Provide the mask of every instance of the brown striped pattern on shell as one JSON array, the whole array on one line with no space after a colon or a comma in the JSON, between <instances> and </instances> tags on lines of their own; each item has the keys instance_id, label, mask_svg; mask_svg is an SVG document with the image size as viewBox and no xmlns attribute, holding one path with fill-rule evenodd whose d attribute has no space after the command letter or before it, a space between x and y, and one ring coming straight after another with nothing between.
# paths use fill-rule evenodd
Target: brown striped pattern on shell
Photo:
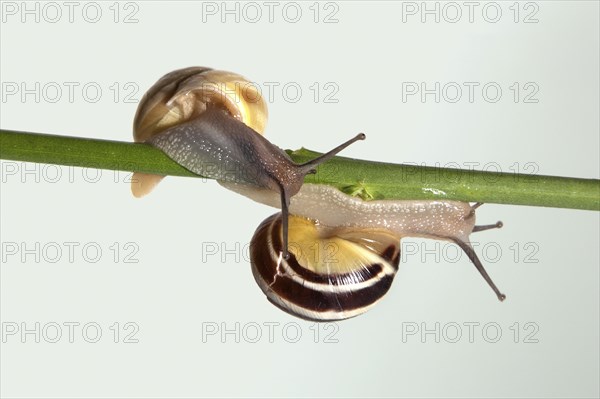
<instances>
[{"instance_id":1,"label":"brown striped pattern on shell","mask_svg":"<svg viewBox=\"0 0 600 399\"><path fill-rule=\"evenodd\" d=\"M386 294L398 269L400 253L400 240L388 232L380 230L366 229L362 238L359 229L336 229L319 226L313 221L290 214L290 257L286 260L281 257L282 242L281 223L281 214L277 213L265 220L257 229L252 239L250 248L252 268L255 279L262 290L270 301L288 313L304 319L319 321L329 321L346 319L364 313ZM334 247L331 253L308 256L299 252L307 250L308 246L300 241L305 238L316 245L309 248ZM313 231L306 223L314 224ZM294 237L295 233L306 237Z\"/></svg>"}]
</instances>

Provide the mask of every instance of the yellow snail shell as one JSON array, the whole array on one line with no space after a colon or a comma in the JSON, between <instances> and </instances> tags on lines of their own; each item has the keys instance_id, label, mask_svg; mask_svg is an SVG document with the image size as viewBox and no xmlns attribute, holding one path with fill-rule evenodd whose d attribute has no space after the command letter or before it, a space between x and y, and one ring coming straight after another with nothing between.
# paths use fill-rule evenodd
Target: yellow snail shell
<instances>
[{"instance_id":1,"label":"yellow snail shell","mask_svg":"<svg viewBox=\"0 0 600 399\"><path fill-rule=\"evenodd\" d=\"M174 71L163 76L148 90L141 100L138 106L133 125L134 142L144 142L167 129L196 117L206 111L207 105L211 104L226 111L232 116L260 134L264 133L268 117L267 105L259 90L248 80L242 76L231 72L216 70L204 67L192 67ZM149 193L164 176L135 172L132 178L131 190L135 197L141 197Z\"/></svg>"},{"instance_id":2,"label":"yellow snail shell","mask_svg":"<svg viewBox=\"0 0 600 399\"><path fill-rule=\"evenodd\" d=\"M282 242L281 225L281 214L277 213L264 221L257 229L251 241L251 261L253 274L257 283L271 302L286 312L305 319L319 321L341 320L359 315L368 310L386 294L398 269L400 238L385 230L358 228L332 228L320 225L313 220L291 215L289 221L289 247L291 255L286 261L281 255Z\"/></svg>"}]
</instances>

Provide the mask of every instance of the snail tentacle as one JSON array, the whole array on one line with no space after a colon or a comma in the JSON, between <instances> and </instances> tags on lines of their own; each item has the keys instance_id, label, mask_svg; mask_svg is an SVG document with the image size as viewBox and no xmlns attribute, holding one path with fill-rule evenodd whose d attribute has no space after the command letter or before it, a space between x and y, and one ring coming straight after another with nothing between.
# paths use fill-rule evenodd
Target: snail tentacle
<instances>
[{"instance_id":1,"label":"snail tentacle","mask_svg":"<svg viewBox=\"0 0 600 399\"><path fill-rule=\"evenodd\" d=\"M484 231L488 230L502 228L503 226L503 222L501 221L499 221L494 224L484 225L478 225L474 226L472 232L477 232Z\"/></svg>"},{"instance_id":2,"label":"snail tentacle","mask_svg":"<svg viewBox=\"0 0 600 399\"><path fill-rule=\"evenodd\" d=\"M484 279L492 289L496 295L499 301L503 301L507 298L505 294L501 293L487 272L470 244L459 239L452 239L465 253L469 258Z\"/></svg>"}]
</instances>

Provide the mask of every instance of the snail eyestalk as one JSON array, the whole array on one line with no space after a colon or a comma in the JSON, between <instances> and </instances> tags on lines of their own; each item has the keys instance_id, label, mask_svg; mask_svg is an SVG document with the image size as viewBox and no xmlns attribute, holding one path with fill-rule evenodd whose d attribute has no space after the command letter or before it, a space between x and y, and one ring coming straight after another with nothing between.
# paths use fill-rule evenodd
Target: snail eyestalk
<instances>
[{"instance_id":1,"label":"snail eyestalk","mask_svg":"<svg viewBox=\"0 0 600 399\"><path fill-rule=\"evenodd\" d=\"M366 139L365 133L359 133L359 134L324 154L312 160L300 165L297 165L301 171L302 178L307 174L315 173L316 171L315 167L326 162L350 145L357 141ZM289 211L288 212L290 197L284 184L280 184L281 196L281 206L283 218L282 226L283 242L283 258L287 260L289 258L288 245L288 225Z\"/></svg>"},{"instance_id":2,"label":"snail eyestalk","mask_svg":"<svg viewBox=\"0 0 600 399\"><path fill-rule=\"evenodd\" d=\"M452 239L467 255L476 268L497 296L498 300L502 302L506 299L506 294L501 293L485 269L472 247L467 243L461 240L457 239Z\"/></svg>"},{"instance_id":3,"label":"snail eyestalk","mask_svg":"<svg viewBox=\"0 0 600 399\"><path fill-rule=\"evenodd\" d=\"M300 165L305 170L305 174L309 174L313 171L315 167L327 161L332 158L344 149L350 145L357 141L366 139L366 135L363 133L359 133L353 138L341 144L335 148L324 154L312 160L307 162Z\"/></svg>"},{"instance_id":4,"label":"snail eyestalk","mask_svg":"<svg viewBox=\"0 0 600 399\"><path fill-rule=\"evenodd\" d=\"M489 230L494 229L498 229L503 227L503 222L501 221L499 221L494 224L486 225L477 225L473 228L472 232L477 232Z\"/></svg>"}]
</instances>

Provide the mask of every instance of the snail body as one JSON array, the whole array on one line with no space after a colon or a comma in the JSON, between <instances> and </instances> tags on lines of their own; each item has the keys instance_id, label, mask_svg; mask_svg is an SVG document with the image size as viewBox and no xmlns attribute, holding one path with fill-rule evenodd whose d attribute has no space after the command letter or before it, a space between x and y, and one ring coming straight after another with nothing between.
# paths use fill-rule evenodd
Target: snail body
<instances>
[{"instance_id":1,"label":"snail body","mask_svg":"<svg viewBox=\"0 0 600 399\"><path fill-rule=\"evenodd\" d=\"M304 184L304 176L351 144L366 137L362 133L324 154L304 164L296 164L285 152L262 136L267 118L266 104L254 86L240 75L201 67L193 67L172 72L164 76L149 90L140 103L134 122L134 139L154 146L185 168L202 176L216 179L224 187L262 203L282 209L281 213L271 216L258 227L251 241L251 263L255 280L271 302L289 313L302 318L320 321L345 319L362 313L372 307L389 289L399 266L401 238L409 236L447 240L457 243L466 253L500 300L504 298L487 274L469 243L469 234L502 225L475 226L475 206L455 201L405 201L385 200L367 201L345 194L333 187L316 184ZM131 187L135 196L145 196L163 177L136 173Z\"/></svg>"},{"instance_id":2,"label":"snail body","mask_svg":"<svg viewBox=\"0 0 600 399\"><path fill-rule=\"evenodd\" d=\"M456 201L426 200L375 200L367 201L344 193L332 186L306 183L291 200L289 210L291 214L317 220L320 224L332 227L350 227L381 228L391 231L399 237L415 237L467 241L475 225L474 210L469 203ZM221 182L223 186L255 201L273 207L278 208L278 198L271 191L252 188L233 182Z\"/></svg>"},{"instance_id":3,"label":"snail body","mask_svg":"<svg viewBox=\"0 0 600 399\"><path fill-rule=\"evenodd\" d=\"M194 173L223 182L239 183L248 187L266 189L281 196L285 196L287 201L300 190L306 174L313 172L316 165L328 159L345 147L355 141L365 137L360 135L314 161L299 165L294 163L286 153L243 123L231 117L225 111L215 107L209 107L201 115L184 123L174 126L160 134L152 136L146 142L161 150L178 163Z\"/></svg>"}]
</instances>

